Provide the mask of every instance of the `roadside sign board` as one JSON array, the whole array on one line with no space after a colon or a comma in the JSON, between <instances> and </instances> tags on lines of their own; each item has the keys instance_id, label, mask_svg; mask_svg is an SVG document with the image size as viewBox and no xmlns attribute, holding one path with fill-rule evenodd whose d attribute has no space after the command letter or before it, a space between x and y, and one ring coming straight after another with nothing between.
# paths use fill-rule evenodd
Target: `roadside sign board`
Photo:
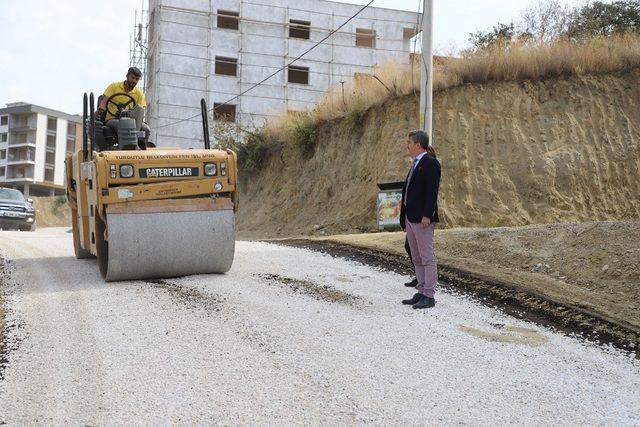
<instances>
[{"instance_id":1,"label":"roadside sign board","mask_svg":"<svg viewBox=\"0 0 640 427\"><path fill-rule=\"evenodd\" d=\"M402 190L388 190L384 191L379 191L377 198L377 221L379 230L390 229L396 229L400 227L400 222L399 218L400 214Z\"/></svg>"}]
</instances>

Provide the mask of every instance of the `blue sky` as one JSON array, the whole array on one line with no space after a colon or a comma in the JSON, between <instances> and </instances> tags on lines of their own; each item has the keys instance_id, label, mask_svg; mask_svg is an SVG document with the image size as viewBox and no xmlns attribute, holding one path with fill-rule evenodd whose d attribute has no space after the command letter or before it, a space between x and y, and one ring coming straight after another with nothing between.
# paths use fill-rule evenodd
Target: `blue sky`
<instances>
[{"instance_id":1,"label":"blue sky","mask_svg":"<svg viewBox=\"0 0 640 427\"><path fill-rule=\"evenodd\" d=\"M69 0L52 1L36 0L0 0L0 107L9 102L24 101L76 114L81 110L81 94L85 91L101 92L108 83L123 79L129 64L129 38L133 31L135 10L142 7L142 0L115 0L103 1ZM508 22L518 17L521 10L537 2L535 0L435 0L434 47L441 53L449 53L467 46L468 33L488 28L498 22ZM418 11L418 0L375 0L373 6ZM349 3L366 4L369 0L353 0Z\"/></svg>"}]
</instances>

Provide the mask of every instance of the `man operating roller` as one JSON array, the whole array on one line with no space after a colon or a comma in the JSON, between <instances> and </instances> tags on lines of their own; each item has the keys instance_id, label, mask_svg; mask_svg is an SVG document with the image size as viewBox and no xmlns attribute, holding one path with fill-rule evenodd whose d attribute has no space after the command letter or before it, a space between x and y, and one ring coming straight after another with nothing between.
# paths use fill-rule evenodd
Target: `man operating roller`
<instances>
[{"instance_id":1,"label":"man operating roller","mask_svg":"<svg viewBox=\"0 0 640 427\"><path fill-rule=\"evenodd\" d=\"M105 124L117 132L118 124L118 118L121 111L128 110L128 116L136 121L137 131L141 130L145 132L145 143L148 143L150 129L144 121L144 117L146 102L144 94L141 89L136 86L142 76L142 72L137 67L129 67L126 77L126 80L112 83L106 89L100 99L96 112L96 116L99 120L104 116Z\"/></svg>"}]
</instances>

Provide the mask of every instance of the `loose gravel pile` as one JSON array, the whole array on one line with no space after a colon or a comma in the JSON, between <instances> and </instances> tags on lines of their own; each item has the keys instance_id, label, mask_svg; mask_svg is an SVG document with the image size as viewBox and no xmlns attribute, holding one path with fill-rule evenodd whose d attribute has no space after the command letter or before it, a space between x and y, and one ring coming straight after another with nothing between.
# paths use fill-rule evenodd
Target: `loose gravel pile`
<instances>
[{"instance_id":1,"label":"loose gravel pile","mask_svg":"<svg viewBox=\"0 0 640 427\"><path fill-rule=\"evenodd\" d=\"M34 233L0 232L0 254L14 262L15 270L6 291L10 322L22 326L9 332L9 341L21 343L10 353L4 381L0 381L0 423L100 424L137 423L311 424L330 423L423 424L427 423L506 424L598 424L637 425L640 421L640 364L634 355L604 348L509 317L457 295L439 293L435 309L419 312L398 303L412 293L401 285L406 277L304 250L259 243L239 242L234 267L226 275L200 276L149 282L103 283L94 260L73 259L71 236L65 229L45 229Z\"/></svg>"}]
</instances>

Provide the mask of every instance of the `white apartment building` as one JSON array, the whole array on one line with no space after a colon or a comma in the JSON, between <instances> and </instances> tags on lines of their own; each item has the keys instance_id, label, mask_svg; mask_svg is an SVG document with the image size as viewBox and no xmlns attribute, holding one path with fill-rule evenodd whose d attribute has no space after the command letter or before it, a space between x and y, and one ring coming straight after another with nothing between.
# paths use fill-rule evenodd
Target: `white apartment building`
<instances>
[{"instance_id":1,"label":"white apartment building","mask_svg":"<svg viewBox=\"0 0 640 427\"><path fill-rule=\"evenodd\" d=\"M22 102L6 104L6 108L0 108L0 186L19 189L26 195L45 196L65 193L65 172L64 161L67 153L74 151L77 142L81 142L82 130L82 116L69 114L39 106Z\"/></svg>"},{"instance_id":2,"label":"white apartment building","mask_svg":"<svg viewBox=\"0 0 640 427\"><path fill-rule=\"evenodd\" d=\"M149 0L147 40L148 44L146 71L147 120L152 130L152 140L161 144L185 147L200 146L202 130L199 112L201 98L206 99L210 109L218 107L210 119L232 121L244 128L260 126L270 117L286 111L307 111L333 87L350 80L359 74L371 74L375 66L389 61L409 65L412 38L416 35L420 14L383 8L369 7L301 59L250 91L225 105L221 105L276 72L326 37L359 11L363 6L323 0ZM188 117L194 117L189 121L171 124Z\"/></svg>"}]
</instances>

